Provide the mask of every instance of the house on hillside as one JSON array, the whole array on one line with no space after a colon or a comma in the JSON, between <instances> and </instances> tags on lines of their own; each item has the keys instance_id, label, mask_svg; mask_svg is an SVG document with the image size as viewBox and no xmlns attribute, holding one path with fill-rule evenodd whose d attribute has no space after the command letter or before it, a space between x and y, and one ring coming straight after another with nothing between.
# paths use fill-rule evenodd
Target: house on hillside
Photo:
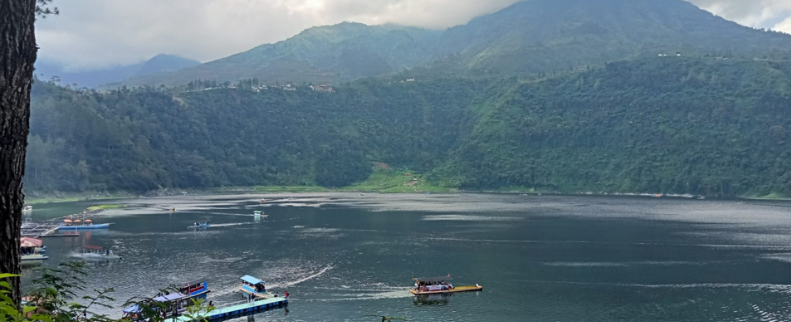
<instances>
[{"instance_id":1,"label":"house on hillside","mask_svg":"<svg viewBox=\"0 0 791 322\"><path fill-rule=\"evenodd\" d=\"M330 85L326 84L322 85L314 85L310 86L311 89L318 92L334 93L335 92L334 88Z\"/></svg>"}]
</instances>

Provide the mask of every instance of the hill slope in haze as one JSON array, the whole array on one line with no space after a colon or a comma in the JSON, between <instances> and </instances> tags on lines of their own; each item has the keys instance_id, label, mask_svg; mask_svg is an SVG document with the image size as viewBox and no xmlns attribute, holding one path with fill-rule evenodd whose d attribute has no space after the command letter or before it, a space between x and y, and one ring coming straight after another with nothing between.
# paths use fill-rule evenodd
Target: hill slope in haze
<instances>
[{"instance_id":1,"label":"hill slope in haze","mask_svg":"<svg viewBox=\"0 0 791 322\"><path fill-rule=\"evenodd\" d=\"M93 88L110 83L117 83L133 77L140 77L156 73L174 71L184 68L199 65L198 61L172 55L160 54L144 62L103 69L79 71L69 71L59 64L43 61L37 61L35 73L38 78L43 79L49 79L55 76L59 78L61 83L71 85L76 84L76 87L82 87Z\"/></svg>"},{"instance_id":2,"label":"hill slope in haze","mask_svg":"<svg viewBox=\"0 0 791 322\"><path fill-rule=\"evenodd\" d=\"M344 23L332 26L310 28L287 40L272 44L262 45L245 52L173 73L161 74L129 80L126 84L131 86L156 84L177 85L198 79L236 82L242 79L257 78L265 82L284 81L303 81L326 82L355 79L395 72L430 61L435 55L435 45L439 40L440 32L416 28L390 25L372 26L356 23Z\"/></svg>"},{"instance_id":3,"label":"hill slope in haze","mask_svg":"<svg viewBox=\"0 0 791 322\"><path fill-rule=\"evenodd\" d=\"M287 40L274 44L260 46L239 54L176 72L148 76L127 81L126 85L180 85L198 79L234 82L245 78L257 78L265 82L283 81L334 82L382 75L418 66L427 67L430 72L446 75L476 75L505 76L568 70L613 61L665 54L703 55L748 58L791 58L791 35L752 29L721 18L681 0L531 0L518 3L499 12L477 18L466 24L440 32L400 26L369 26L351 23L311 28Z\"/></svg>"},{"instance_id":4,"label":"hill slope in haze","mask_svg":"<svg viewBox=\"0 0 791 322\"><path fill-rule=\"evenodd\" d=\"M553 191L649 192L684 193L727 196L791 192L791 143L788 130L791 119L791 62L666 57L614 63L587 72L535 81L450 79L397 83L369 79L334 88L335 93L323 93L300 87L295 92L272 88L257 92L241 86L177 94L149 89L112 91L108 93L76 92L41 83L34 86L26 190L146 190L161 187L194 188L247 185L308 185L343 186L366 178L373 160L428 173L435 183L468 189L492 189L519 187Z\"/></svg>"}]
</instances>

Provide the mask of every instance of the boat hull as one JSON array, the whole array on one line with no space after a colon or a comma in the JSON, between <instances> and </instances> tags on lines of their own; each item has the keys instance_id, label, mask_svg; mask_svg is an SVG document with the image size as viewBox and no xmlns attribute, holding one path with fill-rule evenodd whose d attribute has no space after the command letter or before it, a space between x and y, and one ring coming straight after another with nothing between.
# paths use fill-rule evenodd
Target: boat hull
<instances>
[{"instance_id":1,"label":"boat hull","mask_svg":"<svg viewBox=\"0 0 791 322\"><path fill-rule=\"evenodd\" d=\"M94 230L109 229L110 224L97 224L93 225L73 226L61 226L57 229L62 231L66 231L87 230Z\"/></svg>"},{"instance_id":2,"label":"boat hull","mask_svg":"<svg viewBox=\"0 0 791 322\"><path fill-rule=\"evenodd\" d=\"M446 294L459 293L468 292L472 292L483 291L483 286L458 286L451 289L446 290L432 291L421 291L413 289L410 289L410 293L417 295Z\"/></svg>"},{"instance_id":3,"label":"boat hull","mask_svg":"<svg viewBox=\"0 0 791 322\"><path fill-rule=\"evenodd\" d=\"M256 298L263 299L268 299L273 297L273 295L268 293L252 292L243 288L244 287L239 287L238 290L242 292L248 296L252 293L254 294Z\"/></svg>"}]
</instances>

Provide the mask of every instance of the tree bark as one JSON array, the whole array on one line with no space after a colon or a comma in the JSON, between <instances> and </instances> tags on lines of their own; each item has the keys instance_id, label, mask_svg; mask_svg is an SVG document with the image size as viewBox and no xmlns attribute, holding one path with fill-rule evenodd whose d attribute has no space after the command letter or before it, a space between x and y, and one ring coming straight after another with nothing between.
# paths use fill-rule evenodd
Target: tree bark
<instances>
[{"instance_id":1,"label":"tree bark","mask_svg":"<svg viewBox=\"0 0 791 322\"><path fill-rule=\"evenodd\" d=\"M27 141L29 131L30 95L37 49L34 31L36 0L0 0L0 273L20 274L20 250L19 246L22 210L24 202L24 195L22 191ZM17 303L21 302L19 277L10 280L12 287L12 297Z\"/></svg>"}]
</instances>

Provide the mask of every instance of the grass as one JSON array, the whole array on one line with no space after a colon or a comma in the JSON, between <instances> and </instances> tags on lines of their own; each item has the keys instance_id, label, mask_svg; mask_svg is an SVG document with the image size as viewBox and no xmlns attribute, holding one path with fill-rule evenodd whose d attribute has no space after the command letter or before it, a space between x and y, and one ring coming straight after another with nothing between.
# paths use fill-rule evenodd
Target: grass
<instances>
[{"instance_id":1,"label":"grass","mask_svg":"<svg viewBox=\"0 0 791 322\"><path fill-rule=\"evenodd\" d=\"M257 186L253 188L256 192L263 193L269 193L292 192L323 192L332 191L329 189L317 186Z\"/></svg>"},{"instance_id":2,"label":"grass","mask_svg":"<svg viewBox=\"0 0 791 322\"><path fill-rule=\"evenodd\" d=\"M39 197L25 197L25 204L28 205L42 204L58 202L71 202L93 200L102 200L126 198L132 196L132 194L120 192L112 195L107 195L106 193L86 192L81 193L49 193Z\"/></svg>"},{"instance_id":3,"label":"grass","mask_svg":"<svg viewBox=\"0 0 791 322\"><path fill-rule=\"evenodd\" d=\"M785 194L777 193L769 193L771 194L764 195L750 196L745 199L766 200L791 200L791 196Z\"/></svg>"},{"instance_id":4,"label":"grass","mask_svg":"<svg viewBox=\"0 0 791 322\"><path fill-rule=\"evenodd\" d=\"M458 191L457 189L449 188L428 184L421 175L412 172L408 170L392 170L388 168L376 168L367 181L357 183L350 186L339 188L328 188L317 186L258 186L254 187L254 191L261 193L280 193L287 192L291 193L308 192L330 192L334 191L349 192L368 192L391 193L416 193L433 192L437 193ZM418 182L411 186L404 185L413 181L415 178Z\"/></svg>"},{"instance_id":5,"label":"grass","mask_svg":"<svg viewBox=\"0 0 791 322\"><path fill-rule=\"evenodd\" d=\"M458 191L457 189L442 187L429 184L421 175L407 170L401 170L383 169L379 168L373 172L367 181L361 182L351 186L340 189L342 191L365 191L385 193L404 193L427 192L453 192ZM415 181L414 185L404 185Z\"/></svg>"},{"instance_id":6,"label":"grass","mask_svg":"<svg viewBox=\"0 0 791 322\"><path fill-rule=\"evenodd\" d=\"M105 204L101 205L91 206L86 209L89 211L97 211L113 209L118 209L126 207L126 205L120 204Z\"/></svg>"}]
</instances>

